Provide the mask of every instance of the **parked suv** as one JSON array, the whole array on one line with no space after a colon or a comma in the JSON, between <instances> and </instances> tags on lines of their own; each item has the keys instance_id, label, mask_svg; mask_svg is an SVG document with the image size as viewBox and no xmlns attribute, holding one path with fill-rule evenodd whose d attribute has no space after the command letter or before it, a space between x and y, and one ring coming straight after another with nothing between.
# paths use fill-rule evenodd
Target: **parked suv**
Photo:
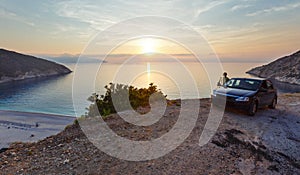
<instances>
[{"instance_id":1,"label":"parked suv","mask_svg":"<svg viewBox=\"0 0 300 175\"><path fill-rule=\"evenodd\" d=\"M230 107L234 108L243 109L247 111L249 115L254 116L258 108L265 106L268 106L273 109L276 107L277 101L277 91L274 87L272 82L268 79L252 78L232 78L223 86L219 87L213 91L212 100L213 104L218 104L218 103L226 100L226 107Z\"/></svg>"}]
</instances>

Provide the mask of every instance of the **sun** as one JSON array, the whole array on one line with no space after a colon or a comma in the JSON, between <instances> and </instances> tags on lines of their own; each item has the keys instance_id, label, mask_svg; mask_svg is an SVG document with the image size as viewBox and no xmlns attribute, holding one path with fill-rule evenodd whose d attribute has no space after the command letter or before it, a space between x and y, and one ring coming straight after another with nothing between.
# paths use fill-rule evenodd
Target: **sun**
<instances>
[{"instance_id":1,"label":"sun","mask_svg":"<svg viewBox=\"0 0 300 175\"><path fill-rule=\"evenodd\" d=\"M155 40L151 38L145 38L141 39L140 43L141 49L141 53L146 54L150 54L155 52L156 51L155 44Z\"/></svg>"}]
</instances>

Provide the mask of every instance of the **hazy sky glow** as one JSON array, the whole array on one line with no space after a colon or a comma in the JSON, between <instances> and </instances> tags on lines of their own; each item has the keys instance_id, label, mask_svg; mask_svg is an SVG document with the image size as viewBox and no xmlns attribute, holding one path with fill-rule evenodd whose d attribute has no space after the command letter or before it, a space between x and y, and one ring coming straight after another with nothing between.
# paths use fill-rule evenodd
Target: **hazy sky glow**
<instances>
[{"instance_id":1,"label":"hazy sky glow","mask_svg":"<svg viewBox=\"0 0 300 175\"><path fill-rule=\"evenodd\" d=\"M99 32L106 29L111 26L127 19L148 15L163 16L172 18L181 21L190 26L204 36L208 41L221 59L226 60L236 59L251 60L263 59L267 60L291 53L300 49L300 0L274 0L270 1L256 0L216 0L212 1L196 0L182 0L148 1L144 0L128 1L118 0L108 1L104 0L96 1L81 1L77 0L65 1L46 1L1 0L0 11L1 28L0 39L0 47L30 54L79 54L93 37ZM131 49L135 53L148 52L158 47L163 50L168 50L173 45L169 43L159 42L161 44L149 43L143 43L143 41L133 41L127 45L131 48L119 49L119 53L126 53Z\"/></svg>"}]
</instances>

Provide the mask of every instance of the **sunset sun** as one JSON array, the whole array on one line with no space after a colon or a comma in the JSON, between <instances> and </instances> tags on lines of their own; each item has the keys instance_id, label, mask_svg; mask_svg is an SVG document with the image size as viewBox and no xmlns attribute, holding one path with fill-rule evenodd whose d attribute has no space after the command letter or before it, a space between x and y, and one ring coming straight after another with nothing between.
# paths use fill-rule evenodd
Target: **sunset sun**
<instances>
[{"instance_id":1,"label":"sunset sun","mask_svg":"<svg viewBox=\"0 0 300 175\"><path fill-rule=\"evenodd\" d=\"M146 54L150 54L155 52L156 51L155 47L156 43L154 39L150 38L143 38L145 39L141 39L140 43L141 49L141 53Z\"/></svg>"}]
</instances>

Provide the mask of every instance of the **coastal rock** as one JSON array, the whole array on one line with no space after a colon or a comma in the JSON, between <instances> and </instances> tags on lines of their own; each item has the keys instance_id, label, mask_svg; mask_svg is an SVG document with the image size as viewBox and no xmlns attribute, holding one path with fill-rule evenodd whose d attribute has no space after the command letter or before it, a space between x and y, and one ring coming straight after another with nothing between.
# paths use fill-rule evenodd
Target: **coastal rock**
<instances>
[{"instance_id":1,"label":"coastal rock","mask_svg":"<svg viewBox=\"0 0 300 175\"><path fill-rule=\"evenodd\" d=\"M299 51L291 55L280 58L270 63L269 64L254 68L246 72L246 73L265 78L271 78L281 82L300 85L300 49Z\"/></svg>"},{"instance_id":2,"label":"coastal rock","mask_svg":"<svg viewBox=\"0 0 300 175\"><path fill-rule=\"evenodd\" d=\"M71 70L64 66L53 62L32 56L19 53L2 49L0 49L0 83L18 80L21 80L31 78L44 77L58 75L67 74L71 72Z\"/></svg>"}]
</instances>

